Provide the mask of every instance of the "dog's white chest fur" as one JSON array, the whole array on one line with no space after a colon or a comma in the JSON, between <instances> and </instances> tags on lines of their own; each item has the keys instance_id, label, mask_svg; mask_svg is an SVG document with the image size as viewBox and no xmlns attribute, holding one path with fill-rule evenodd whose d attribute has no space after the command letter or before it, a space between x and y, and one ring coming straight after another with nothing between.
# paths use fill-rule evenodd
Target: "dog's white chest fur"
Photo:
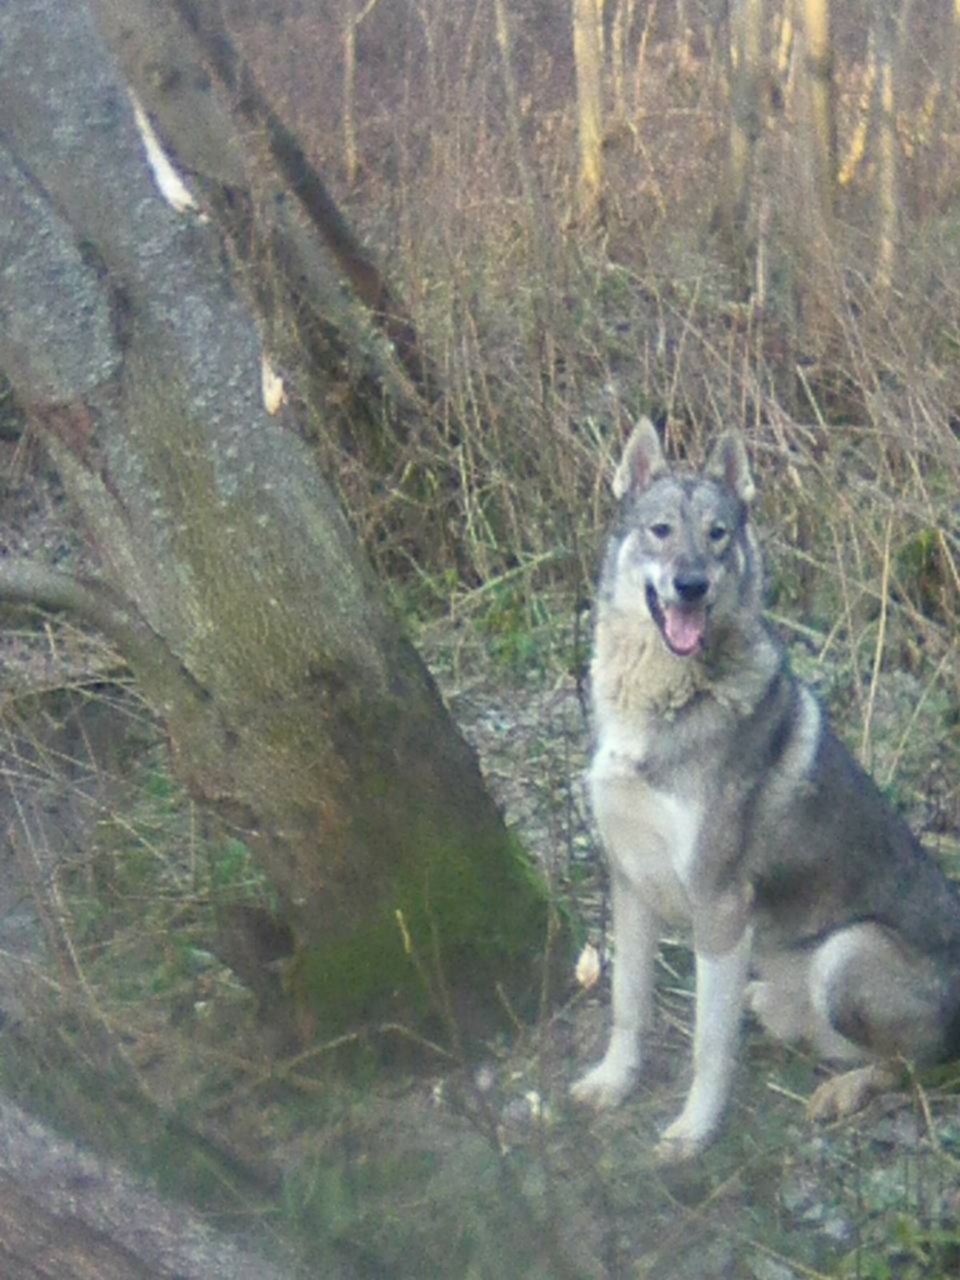
<instances>
[{"instance_id":1,"label":"dog's white chest fur","mask_svg":"<svg viewBox=\"0 0 960 1280\"><path fill-rule=\"evenodd\" d=\"M589 775L592 804L613 871L634 886L658 917L677 926L690 921L689 888L694 874L703 810L695 796L652 786L642 777L642 756L637 752L643 738L638 726L609 724L595 752Z\"/></svg>"}]
</instances>

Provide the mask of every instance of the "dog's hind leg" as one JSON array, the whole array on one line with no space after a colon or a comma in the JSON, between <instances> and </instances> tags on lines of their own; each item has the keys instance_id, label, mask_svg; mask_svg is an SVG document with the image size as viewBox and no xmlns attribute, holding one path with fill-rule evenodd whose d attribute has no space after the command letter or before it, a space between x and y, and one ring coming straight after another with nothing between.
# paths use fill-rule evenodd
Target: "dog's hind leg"
<instances>
[{"instance_id":1,"label":"dog's hind leg","mask_svg":"<svg viewBox=\"0 0 960 1280\"><path fill-rule=\"evenodd\" d=\"M657 1147L657 1157L664 1161L677 1161L691 1157L706 1147L715 1135L731 1089L751 950L751 934L748 928L733 948L722 955L696 955L696 1018L694 1034L693 1082L681 1115L665 1130Z\"/></svg>"},{"instance_id":2,"label":"dog's hind leg","mask_svg":"<svg viewBox=\"0 0 960 1280\"><path fill-rule=\"evenodd\" d=\"M813 1119L830 1119L850 1114L864 1106L873 1095L895 1086L902 1072L896 1061L934 1061L943 1051L942 1003L943 987L932 959L918 954L893 932L869 921L838 930L817 949L809 968L810 997L815 1016L814 1040L824 1057L842 1062L868 1064L826 1081L812 1094L807 1111Z\"/></svg>"},{"instance_id":3,"label":"dog's hind leg","mask_svg":"<svg viewBox=\"0 0 960 1280\"><path fill-rule=\"evenodd\" d=\"M574 1083L570 1092L576 1100L600 1109L618 1105L635 1084L642 1065L642 1036L649 1029L653 1013L653 990L655 958L658 939L658 922L637 887L615 868L611 875L613 933L616 949L613 962L612 987L612 1028L606 1054L599 1064Z\"/></svg>"}]
</instances>

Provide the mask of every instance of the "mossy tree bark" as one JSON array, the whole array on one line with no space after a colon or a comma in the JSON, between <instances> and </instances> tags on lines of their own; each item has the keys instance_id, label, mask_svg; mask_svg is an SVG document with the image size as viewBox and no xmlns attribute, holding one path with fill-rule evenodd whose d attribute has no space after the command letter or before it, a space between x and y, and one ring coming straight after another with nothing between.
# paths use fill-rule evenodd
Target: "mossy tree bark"
<instances>
[{"instance_id":1,"label":"mossy tree bark","mask_svg":"<svg viewBox=\"0 0 960 1280\"><path fill-rule=\"evenodd\" d=\"M268 415L261 394L261 333L229 265L218 224L169 208L153 185L126 90L93 16L111 6L72 0L26 0L0 10L0 64L5 86L0 105L0 221L7 231L0 363L59 470L101 560L102 580L80 584L35 565L0 565L0 592L78 611L114 636L168 727L178 771L202 803L241 827L277 892L298 947L289 976L300 1003L325 1031L375 1017L414 1017L431 997L458 1015L494 999L498 984L535 986L548 927L548 902L485 791L474 756L449 720L425 668L403 637L289 406Z\"/></svg>"}]
</instances>

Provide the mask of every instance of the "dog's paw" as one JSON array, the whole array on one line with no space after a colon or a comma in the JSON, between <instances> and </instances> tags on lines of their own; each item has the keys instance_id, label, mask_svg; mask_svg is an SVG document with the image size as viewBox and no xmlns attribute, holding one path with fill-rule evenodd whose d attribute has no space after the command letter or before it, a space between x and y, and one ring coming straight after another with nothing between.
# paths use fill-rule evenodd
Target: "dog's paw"
<instances>
[{"instance_id":1,"label":"dog's paw","mask_svg":"<svg viewBox=\"0 0 960 1280\"><path fill-rule=\"evenodd\" d=\"M676 1164L690 1159L700 1154L710 1145L716 1135L716 1127L705 1128L693 1125L681 1116L664 1130L654 1150L655 1159L661 1164Z\"/></svg>"},{"instance_id":2,"label":"dog's paw","mask_svg":"<svg viewBox=\"0 0 960 1280\"><path fill-rule=\"evenodd\" d=\"M807 1117L813 1121L828 1121L842 1119L864 1108L874 1096L894 1087L898 1081L898 1072L881 1064L872 1064L830 1078L819 1086L810 1097L807 1106Z\"/></svg>"},{"instance_id":3,"label":"dog's paw","mask_svg":"<svg viewBox=\"0 0 960 1280\"><path fill-rule=\"evenodd\" d=\"M604 1061L571 1085L570 1094L576 1102L590 1106L597 1110L602 1110L618 1106L629 1093L636 1082L638 1070L634 1068L627 1069Z\"/></svg>"}]
</instances>

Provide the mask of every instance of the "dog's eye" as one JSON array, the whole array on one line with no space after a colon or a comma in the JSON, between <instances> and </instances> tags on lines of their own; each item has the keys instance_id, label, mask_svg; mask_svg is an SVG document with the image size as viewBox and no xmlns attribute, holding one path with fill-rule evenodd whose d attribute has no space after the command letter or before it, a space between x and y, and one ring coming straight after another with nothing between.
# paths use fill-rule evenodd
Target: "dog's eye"
<instances>
[{"instance_id":1,"label":"dog's eye","mask_svg":"<svg viewBox=\"0 0 960 1280\"><path fill-rule=\"evenodd\" d=\"M724 539L727 535L727 531L726 527L720 524L716 524L710 527L708 536L713 543L718 543Z\"/></svg>"},{"instance_id":2,"label":"dog's eye","mask_svg":"<svg viewBox=\"0 0 960 1280\"><path fill-rule=\"evenodd\" d=\"M660 540L665 540L671 534L671 526L665 522L659 522L654 524L650 527L650 531L654 537Z\"/></svg>"}]
</instances>

